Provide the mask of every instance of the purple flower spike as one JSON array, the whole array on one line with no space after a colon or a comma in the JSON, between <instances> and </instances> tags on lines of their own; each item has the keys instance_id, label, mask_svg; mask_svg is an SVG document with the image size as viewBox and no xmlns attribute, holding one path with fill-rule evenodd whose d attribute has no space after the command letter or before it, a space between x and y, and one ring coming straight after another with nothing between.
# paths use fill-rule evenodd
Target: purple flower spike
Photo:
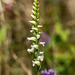
<instances>
[{"instance_id":1,"label":"purple flower spike","mask_svg":"<svg viewBox=\"0 0 75 75\"><path fill-rule=\"evenodd\" d=\"M54 71L51 69L50 69L47 71L51 74L49 75L54 75Z\"/></svg>"},{"instance_id":2,"label":"purple flower spike","mask_svg":"<svg viewBox=\"0 0 75 75\"><path fill-rule=\"evenodd\" d=\"M49 69L48 72L50 72L54 73L55 72L51 69Z\"/></svg>"},{"instance_id":3,"label":"purple flower spike","mask_svg":"<svg viewBox=\"0 0 75 75\"><path fill-rule=\"evenodd\" d=\"M48 44L51 42L51 39L45 31L41 36L40 40L39 41L43 42L44 40L46 46Z\"/></svg>"},{"instance_id":4,"label":"purple flower spike","mask_svg":"<svg viewBox=\"0 0 75 75\"><path fill-rule=\"evenodd\" d=\"M49 74L48 73L46 69L45 70L45 75Z\"/></svg>"},{"instance_id":5,"label":"purple flower spike","mask_svg":"<svg viewBox=\"0 0 75 75\"><path fill-rule=\"evenodd\" d=\"M50 68L47 72L47 70L41 71L41 75L56 75L58 74L54 73L55 72L51 69Z\"/></svg>"},{"instance_id":6,"label":"purple flower spike","mask_svg":"<svg viewBox=\"0 0 75 75\"><path fill-rule=\"evenodd\" d=\"M41 71L41 75L45 75L45 71Z\"/></svg>"},{"instance_id":7,"label":"purple flower spike","mask_svg":"<svg viewBox=\"0 0 75 75\"><path fill-rule=\"evenodd\" d=\"M57 75L55 72L54 75Z\"/></svg>"}]
</instances>

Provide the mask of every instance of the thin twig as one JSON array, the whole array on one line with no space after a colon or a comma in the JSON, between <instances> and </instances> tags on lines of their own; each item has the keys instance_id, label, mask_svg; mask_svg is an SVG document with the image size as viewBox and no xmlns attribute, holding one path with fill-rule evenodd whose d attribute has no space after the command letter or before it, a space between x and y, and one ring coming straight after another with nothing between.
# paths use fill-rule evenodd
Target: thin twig
<instances>
[{"instance_id":1,"label":"thin twig","mask_svg":"<svg viewBox=\"0 0 75 75\"><path fill-rule=\"evenodd\" d=\"M12 53L13 58L17 61L16 62L20 64L23 69L28 75L32 75L32 74L31 70L28 69L22 60L19 59L15 53Z\"/></svg>"}]
</instances>

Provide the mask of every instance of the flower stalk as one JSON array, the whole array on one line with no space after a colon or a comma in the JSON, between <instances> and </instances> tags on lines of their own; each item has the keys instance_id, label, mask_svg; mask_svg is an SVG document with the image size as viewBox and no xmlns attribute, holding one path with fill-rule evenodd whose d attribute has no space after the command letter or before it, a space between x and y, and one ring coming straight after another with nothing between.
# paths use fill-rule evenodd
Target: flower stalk
<instances>
[{"instance_id":1,"label":"flower stalk","mask_svg":"<svg viewBox=\"0 0 75 75\"><path fill-rule=\"evenodd\" d=\"M33 62L32 60L33 66L34 68L36 65L37 69L37 75L40 75L41 66L41 62L42 62L44 58L43 54L44 52L40 50L40 49L39 45L43 45L44 47L45 42L39 42L40 36L40 34L43 32L39 32L39 28L43 27L41 26L43 25L39 25L39 4L38 0L34 0L33 5L33 11L32 9L33 14L31 15L32 19L32 21L28 21L32 24L32 27L30 31L33 35L32 37L28 37L27 39L32 41L31 49L26 50L30 53L33 53L34 55Z\"/></svg>"}]
</instances>

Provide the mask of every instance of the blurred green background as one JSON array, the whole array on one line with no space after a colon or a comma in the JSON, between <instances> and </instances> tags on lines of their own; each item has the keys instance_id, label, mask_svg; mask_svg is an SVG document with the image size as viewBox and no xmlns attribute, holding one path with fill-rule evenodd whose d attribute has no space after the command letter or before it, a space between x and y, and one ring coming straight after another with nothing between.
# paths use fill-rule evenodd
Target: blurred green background
<instances>
[{"instance_id":1,"label":"blurred green background","mask_svg":"<svg viewBox=\"0 0 75 75\"><path fill-rule=\"evenodd\" d=\"M46 42L46 46L42 48L40 48L44 50L44 55L45 57L43 62L42 63L42 70L46 69L50 69L50 68L54 69L54 70L57 74L58 75L75 75L75 0L39 0L40 8L40 24L44 25L43 26L43 28L39 30L44 32L43 33L41 36L41 39ZM28 22L33 19L31 17L32 10L33 0L0 0L0 75L32 75L32 62L33 56L29 54L28 55L27 49L30 47L31 41L28 41L27 38L28 37L33 35L30 32L31 26L32 25ZM34 71L33 71L34 73L36 72Z\"/></svg>"}]
</instances>

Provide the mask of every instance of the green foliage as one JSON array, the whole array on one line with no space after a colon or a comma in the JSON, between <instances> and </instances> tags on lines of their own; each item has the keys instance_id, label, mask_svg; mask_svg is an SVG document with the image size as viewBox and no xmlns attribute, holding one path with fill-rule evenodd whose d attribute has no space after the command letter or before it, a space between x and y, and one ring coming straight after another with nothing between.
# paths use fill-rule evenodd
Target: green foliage
<instances>
[{"instance_id":1,"label":"green foliage","mask_svg":"<svg viewBox=\"0 0 75 75\"><path fill-rule=\"evenodd\" d=\"M59 35L62 41L66 42L67 41L70 34L70 30L69 29L63 30L65 29L62 29L61 23L57 22L55 25L56 36L57 35Z\"/></svg>"},{"instance_id":2,"label":"green foliage","mask_svg":"<svg viewBox=\"0 0 75 75\"><path fill-rule=\"evenodd\" d=\"M0 45L1 45L3 41L6 36L7 31L7 27L4 27L0 29Z\"/></svg>"}]
</instances>

